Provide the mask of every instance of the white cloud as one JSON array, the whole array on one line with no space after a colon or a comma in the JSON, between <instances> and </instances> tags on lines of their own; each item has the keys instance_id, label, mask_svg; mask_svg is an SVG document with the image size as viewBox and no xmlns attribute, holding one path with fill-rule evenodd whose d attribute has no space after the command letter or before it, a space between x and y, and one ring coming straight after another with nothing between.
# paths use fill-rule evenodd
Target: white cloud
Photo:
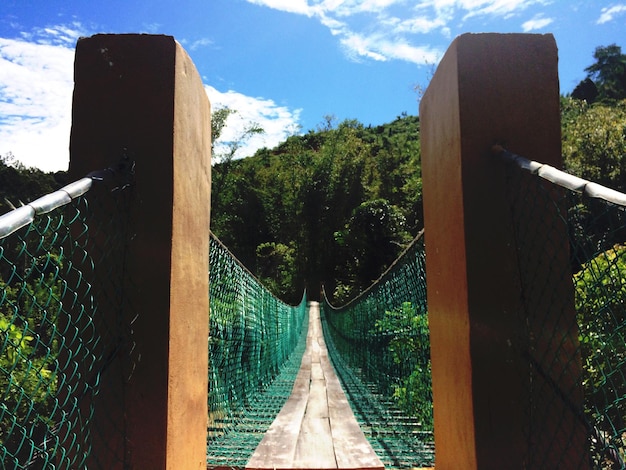
<instances>
[{"instance_id":1,"label":"white cloud","mask_svg":"<svg viewBox=\"0 0 626 470\"><path fill-rule=\"evenodd\" d=\"M427 65L437 63L442 56L442 52L436 49L429 47L420 47L411 45L411 44L399 41L384 41L378 44L382 53L395 59L399 59L414 63Z\"/></svg>"},{"instance_id":2,"label":"white cloud","mask_svg":"<svg viewBox=\"0 0 626 470\"><path fill-rule=\"evenodd\" d=\"M540 14L532 18L532 19L527 21L522 24L522 28L524 32L527 32L544 28L552 23L553 23L553 19L544 17Z\"/></svg>"},{"instance_id":3,"label":"white cloud","mask_svg":"<svg viewBox=\"0 0 626 470\"><path fill-rule=\"evenodd\" d=\"M355 61L366 59L377 61L402 60L420 65L431 64L437 61L442 53L436 48L421 44L420 36L437 31L447 40L451 37L451 25L456 26L469 18L479 16L488 16L508 18L521 12L532 6L549 4L551 0L420 0L413 2L401 0L248 0L248 2L286 12L301 14L314 18L329 29L332 35L336 36L347 57ZM553 20L539 17L524 24L529 30L545 27Z\"/></svg>"},{"instance_id":4,"label":"white cloud","mask_svg":"<svg viewBox=\"0 0 626 470\"><path fill-rule=\"evenodd\" d=\"M347 49L348 53L378 61L385 61L395 59L402 60L418 64L436 64L441 56L441 51L434 48L414 46L407 42L401 39L390 39L384 36L380 37L374 35L362 36L355 33L345 34L340 43Z\"/></svg>"},{"instance_id":5,"label":"white cloud","mask_svg":"<svg viewBox=\"0 0 626 470\"><path fill-rule=\"evenodd\" d=\"M82 33L80 25L46 27L21 34L19 39L0 38L0 156L11 152L21 163L48 171L64 170L68 168L73 84L73 68L75 41ZM236 115L231 116L223 135L224 140L235 138L247 123L255 122L265 129L265 135L255 136L239 151L237 156L252 155L257 148L275 146L297 130L300 111L277 105L271 100L251 97L232 91L223 93L206 86L213 108L227 106L238 111ZM201 39L189 47L211 44L208 40Z\"/></svg>"},{"instance_id":6,"label":"white cloud","mask_svg":"<svg viewBox=\"0 0 626 470\"><path fill-rule=\"evenodd\" d=\"M140 32L150 34L156 34L160 32L163 26L159 23L144 23Z\"/></svg>"},{"instance_id":7,"label":"white cloud","mask_svg":"<svg viewBox=\"0 0 626 470\"><path fill-rule=\"evenodd\" d=\"M320 22L330 30L331 34L335 36L339 36L349 32L349 30L346 23L331 17L322 12L319 12L318 15Z\"/></svg>"},{"instance_id":8,"label":"white cloud","mask_svg":"<svg viewBox=\"0 0 626 470\"><path fill-rule=\"evenodd\" d=\"M494 16L507 18L516 13L518 13L532 6L539 4L546 4L546 0L460 0L456 2L458 8L467 12L465 18L477 16Z\"/></svg>"},{"instance_id":9,"label":"white cloud","mask_svg":"<svg viewBox=\"0 0 626 470\"><path fill-rule=\"evenodd\" d=\"M284 141L287 137L296 133L299 128L300 109L292 110L284 106L280 106L270 99L252 97L230 90L222 93L210 85L204 85L213 110L227 107L237 112L228 117L225 127L215 147L216 154L225 152L227 142L238 140L245 128L251 124L257 124L264 130L263 134L255 135L250 139L237 151L235 158L239 158L253 155L256 150L265 147L272 148Z\"/></svg>"},{"instance_id":10,"label":"white cloud","mask_svg":"<svg viewBox=\"0 0 626 470\"><path fill-rule=\"evenodd\" d=\"M265 6L285 12L297 14L302 14L310 17L313 13L311 8L308 4L308 0L248 0L249 3Z\"/></svg>"},{"instance_id":11,"label":"white cloud","mask_svg":"<svg viewBox=\"0 0 626 470\"><path fill-rule=\"evenodd\" d=\"M373 36L365 36L355 33L350 32L343 35L340 41L346 50L347 54L357 61L359 57L363 57L378 61L386 61L389 59L387 56L376 51L378 48L376 44L380 39Z\"/></svg>"},{"instance_id":12,"label":"white cloud","mask_svg":"<svg viewBox=\"0 0 626 470\"><path fill-rule=\"evenodd\" d=\"M214 43L211 39L207 38L201 38L190 43L189 47L188 45L189 50L193 51L198 49L198 48L210 46L214 44Z\"/></svg>"},{"instance_id":13,"label":"white cloud","mask_svg":"<svg viewBox=\"0 0 626 470\"><path fill-rule=\"evenodd\" d=\"M41 28L36 28L29 32L21 32L20 35L22 39L39 44L57 45L59 46L72 47L75 43L77 39L85 34L84 28L82 26L79 22L75 22L68 25L63 25L49 26Z\"/></svg>"},{"instance_id":14,"label":"white cloud","mask_svg":"<svg viewBox=\"0 0 626 470\"><path fill-rule=\"evenodd\" d=\"M396 20L395 32L401 33L424 34L429 33L437 29L445 26L446 22L441 18L429 18L422 16L418 16L405 20Z\"/></svg>"},{"instance_id":15,"label":"white cloud","mask_svg":"<svg viewBox=\"0 0 626 470\"><path fill-rule=\"evenodd\" d=\"M618 4L610 7L606 7L601 9L601 15L598 19L596 23L599 24L603 24L614 20L616 16L620 15L626 12L626 4Z\"/></svg>"},{"instance_id":16,"label":"white cloud","mask_svg":"<svg viewBox=\"0 0 626 470\"><path fill-rule=\"evenodd\" d=\"M323 12L341 17L348 17L364 13L375 14L384 12L395 5L403 4L406 0L324 0L312 6L313 10L317 13Z\"/></svg>"},{"instance_id":17,"label":"white cloud","mask_svg":"<svg viewBox=\"0 0 626 470\"><path fill-rule=\"evenodd\" d=\"M40 168L49 171L67 168L69 160L69 139L71 120L71 105L73 85L73 63L74 57L73 42L77 36L77 32L62 28L47 28L26 36L34 41L0 38L0 155L12 152L17 159L26 165Z\"/></svg>"}]
</instances>

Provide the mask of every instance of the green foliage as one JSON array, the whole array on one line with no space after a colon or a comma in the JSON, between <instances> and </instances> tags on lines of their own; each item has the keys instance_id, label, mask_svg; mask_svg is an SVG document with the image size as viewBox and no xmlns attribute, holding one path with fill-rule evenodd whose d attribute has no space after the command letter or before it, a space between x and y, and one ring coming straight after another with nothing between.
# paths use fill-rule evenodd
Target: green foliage
<instances>
[{"instance_id":1,"label":"green foliage","mask_svg":"<svg viewBox=\"0 0 626 470\"><path fill-rule=\"evenodd\" d=\"M68 183L67 172L46 173L38 169L25 166L18 161L13 154L9 153L0 157L0 215L10 211L14 208L32 201L46 194L53 192Z\"/></svg>"},{"instance_id":2,"label":"green foliage","mask_svg":"<svg viewBox=\"0 0 626 470\"><path fill-rule=\"evenodd\" d=\"M51 251L41 256L33 257L26 242L14 237L1 240L0 249L0 356L0 446L14 458L26 462L33 459L31 444L38 447L51 436L50 430L56 425L52 420L56 404L58 390L57 377L59 346L58 319L64 285L57 275L62 267L60 254ZM51 192L68 183L66 172L45 173L37 169L25 167L10 154L0 157L0 212L4 213ZM38 246L43 252L52 245L51 234L40 237L35 233ZM50 220L51 227L59 221Z\"/></svg>"},{"instance_id":3,"label":"green foliage","mask_svg":"<svg viewBox=\"0 0 626 470\"><path fill-rule=\"evenodd\" d=\"M212 111L211 116L211 137L212 151L215 143L219 139L226 125L226 122L229 116L235 111L230 108L224 107Z\"/></svg>"},{"instance_id":4,"label":"green foliage","mask_svg":"<svg viewBox=\"0 0 626 470\"><path fill-rule=\"evenodd\" d=\"M23 445L24 433L28 434L33 441L38 444L42 441L47 429L53 425L49 418L54 408L57 389L56 373L59 347L56 332L57 315L61 308L60 296L62 287L61 281L55 279L54 273L31 276L28 281L15 282L9 285L0 279L0 393L3 401L0 407L0 444L15 456L30 452L29 447Z\"/></svg>"},{"instance_id":5,"label":"green foliage","mask_svg":"<svg viewBox=\"0 0 626 470\"><path fill-rule=\"evenodd\" d=\"M610 103L626 99L626 54L622 54L621 47L614 44L607 46L600 46L596 48L593 55L596 62L586 68L587 78L580 82L572 92L571 97L579 100L583 100L590 104L595 102Z\"/></svg>"},{"instance_id":6,"label":"green foliage","mask_svg":"<svg viewBox=\"0 0 626 470\"><path fill-rule=\"evenodd\" d=\"M626 101L622 101L612 105L597 103L590 105L585 102L571 98L562 98L562 143L564 162L566 170L581 177L620 191L626 191Z\"/></svg>"},{"instance_id":7,"label":"green foliage","mask_svg":"<svg viewBox=\"0 0 626 470\"><path fill-rule=\"evenodd\" d=\"M432 388L429 329L427 314L416 310L410 302L404 302L401 307L390 311L386 311L384 317L375 322L375 331L388 336L388 352L397 366L403 365L405 371L399 383L393 385L394 389L393 396L400 408L421 422L423 431L432 431L434 425L432 402Z\"/></svg>"},{"instance_id":8,"label":"green foliage","mask_svg":"<svg viewBox=\"0 0 626 470\"><path fill-rule=\"evenodd\" d=\"M368 128L353 119L337 124L331 115L318 130L290 137L276 148L259 150L253 157L216 164L213 169L212 229L243 263L263 278L256 248L271 243L292 248L293 267L292 286L288 293L279 288L274 292L290 303L299 301L303 286L307 286L314 299L323 281L328 292L337 292L339 302L358 294L382 273L422 227L419 118L404 115L389 124ZM356 229L360 223L368 238L358 247L344 241L357 236ZM382 211L377 224L375 216L365 220L377 210ZM283 282L275 279L273 290ZM376 246L378 240L385 246Z\"/></svg>"},{"instance_id":9,"label":"green foliage","mask_svg":"<svg viewBox=\"0 0 626 470\"><path fill-rule=\"evenodd\" d=\"M237 110L226 107L216 109L212 112L211 121L211 153L213 161L224 162L231 162L237 152L252 136L262 134L266 131L257 123L253 122L247 122L243 123L243 129L230 140L225 141L222 134L230 117L237 115ZM224 151L216 152L217 143L222 144Z\"/></svg>"},{"instance_id":10,"label":"green foliage","mask_svg":"<svg viewBox=\"0 0 626 470\"><path fill-rule=\"evenodd\" d=\"M565 96L561 101L562 117L562 150L565 170L575 175L622 192L626 192L626 100L612 104L596 103L592 104ZM589 261L589 254L605 250L616 243L620 243L626 240L626 229L623 225L620 211L607 211L603 208L604 203L592 198L585 198L569 209L568 217L571 236L578 241L572 256L573 271L579 271L581 264Z\"/></svg>"},{"instance_id":11,"label":"green foliage","mask_svg":"<svg viewBox=\"0 0 626 470\"><path fill-rule=\"evenodd\" d=\"M575 299L580 335L581 356L583 361L583 385L585 393L585 413L594 425L608 441L604 446L608 445L616 449L623 449L622 435L626 432L626 404L623 399L626 395L626 307L626 245L616 245L611 249L600 254L586 263L574 277L576 295ZM620 455L623 460L626 455Z\"/></svg>"},{"instance_id":12,"label":"green foliage","mask_svg":"<svg viewBox=\"0 0 626 470\"><path fill-rule=\"evenodd\" d=\"M602 101L621 100L626 99L626 55L621 53L621 47L614 44L607 46L600 46L596 48L593 55L596 62L584 70L588 73L588 78L594 80L598 90L598 99Z\"/></svg>"},{"instance_id":13,"label":"green foliage","mask_svg":"<svg viewBox=\"0 0 626 470\"><path fill-rule=\"evenodd\" d=\"M335 302L342 304L346 302L359 291L354 292L355 287L368 286L377 279L383 269L388 268L412 238L411 234L406 230L406 219L403 213L397 207L390 205L386 199L374 199L362 203L352 211L352 215L342 231L334 232L335 242L343 249L343 259L347 261L344 267L344 276L353 281L352 284L338 281L334 293Z\"/></svg>"},{"instance_id":14,"label":"green foliage","mask_svg":"<svg viewBox=\"0 0 626 470\"><path fill-rule=\"evenodd\" d=\"M267 242L259 245L256 250L257 262L257 269L259 276L259 280L271 291L276 293L280 297L287 297L290 293L296 276L295 267L295 252L294 248L280 243L271 242Z\"/></svg>"}]
</instances>

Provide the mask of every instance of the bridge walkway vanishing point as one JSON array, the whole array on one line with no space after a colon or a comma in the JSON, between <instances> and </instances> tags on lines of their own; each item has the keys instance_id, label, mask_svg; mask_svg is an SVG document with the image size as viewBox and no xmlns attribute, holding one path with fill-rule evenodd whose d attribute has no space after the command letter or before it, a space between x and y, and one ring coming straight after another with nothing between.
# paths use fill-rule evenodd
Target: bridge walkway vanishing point
<instances>
[{"instance_id":1,"label":"bridge walkway vanishing point","mask_svg":"<svg viewBox=\"0 0 626 470\"><path fill-rule=\"evenodd\" d=\"M319 303L311 301L309 309L309 324L306 347L299 372L296 378L291 395L270 427L246 466L248 470L304 469L383 469L384 466L365 437L356 420L329 359L321 328Z\"/></svg>"}]
</instances>

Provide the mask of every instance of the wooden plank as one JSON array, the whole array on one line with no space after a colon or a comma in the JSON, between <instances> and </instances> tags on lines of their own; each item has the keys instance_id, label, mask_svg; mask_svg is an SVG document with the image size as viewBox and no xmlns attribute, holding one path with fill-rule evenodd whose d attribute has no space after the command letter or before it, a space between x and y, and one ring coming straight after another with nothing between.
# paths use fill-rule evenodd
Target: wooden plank
<instances>
[{"instance_id":1,"label":"wooden plank","mask_svg":"<svg viewBox=\"0 0 626 470\"><path fill-rule=\"evenodd\" d=\"M327 397L331 430L338 469L384 469L383 464L365 437L357 422L344 392L329 360L325 357L321 363L326 379Z\"/></svg>"},{"instance_id":2,"label":"wooden plank","mask_svg":"<svg viewBox=\"0 0 626 470\"><path fill-rule=\"evenodd\" d=\"M291 395L262 439L246 466L247 470L278 469L290 469L294 458L302 421L307 407L310 387L310 355L304 354L301 367L294 383Z\"/></svg>"},{"instance_id":3,"label":"wooden plank","mask_svg":"<svg viewBox=\"0 0 626 470\"><path fill-rule=\"evenodd\" d=\"M379 470L385 468L360 429L328 357L327 349L323 339L318 304L312 302L309 315L309 328L307 338L307 348L302 361L301 368L293 388L291 396L264 437L246 467L247 470L310 469Z\"/></svg>"},{"instance_id":4,"label":"wooden plank","mask_svg":"<svg viewBox=\"0 0 626 470\"><path fill-rule=\"evenodd\" d=\"M246 466L247 470L276 469L274 468L290 469L293 461L307 404L306 396L298 396L298 397L287 401L279 414L265 434Z\"/></svg>"},{"instance_id":5,"label":"wooden plank","mask_svg":"<svg viewBox=\"0 0 626 470\"><path fill-rule=\"evenodd\" d=\"M305 419L324 418L328 419L329 415L328 402L327 397L326 384L325 380L312 380L305 414Z\"/></svg>"},{"instance_id":6,"label":"wooden plank","mask_svg":"<svg viewBox=\"0 0 626 470\"><path fill-rule=\"evenodd\" d=\"M325 380L325 376L321 365L320 362L315 363L314 361L311 366L311 380L315 381L316 380Z\"/></svg>"},{"instance_id":7,"label":"wooden plank","mask_svg":"<svg viewBox=\"0 0 626 470\"><path fill-rule=\"evenodd\" d=\"M291 468L296 469L337 469L333 445L333 441L328 418L311 418L302 420L302 427L298 441L295 457Z\"/></svg>"},{"instance_id":8,"label":"wooden plank","mask_svg":"<svg viewBox=\"0 0 626 470\"><path fill-rule=\"evenodd\" d=\"M311 373L311 369L305 369L301 368L295 380L293 388L290 396L288 400L295 399L301 399L308 400L308 395L310 387Z\"/></svg>"},{"instance_id":9,"label":"wooden plank","mask_svg":"<svg viewBox=\"0 0 626 470\"><path fill-rule=\"evenodd\" d=\"M312 363L319 363L320 359L321 352L319 342L315 339L314 338L311 342L310 349L311 359Z\"/></svg>"}]
</instances>

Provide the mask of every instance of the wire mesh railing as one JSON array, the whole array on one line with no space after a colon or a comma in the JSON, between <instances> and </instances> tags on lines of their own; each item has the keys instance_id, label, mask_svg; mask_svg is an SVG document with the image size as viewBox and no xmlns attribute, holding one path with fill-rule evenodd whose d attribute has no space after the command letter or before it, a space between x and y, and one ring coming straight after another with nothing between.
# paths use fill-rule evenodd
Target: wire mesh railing
<instances>
[{"instance_id":1,"label":"wire mesh railing","mask_svg":"<svg viewBox=\"0 0 626 470\"><path fill-rule=\"evenodd\" d=\"M546 466L546 446L561 453L560 468L626 469L626 195L567 174L552 167L528 160L500 149L495 150L512 164L507 165L507 180L516 238L520 240L542 240L534 247L541 247L543 264L552 265L556 245L562 241L550 238L554 224L566 224L570 258L566 271L554 275L572 281L576 314L576 342L566 341L559 327L559 319L544 323L541 311L553 313L558 302L549 286L526 295L527 310L519 313L520 332L525 328L544 329L550 336L549 345L540 344L540 339L531 336L526 351L535 374L545 377L558 377L559 384L549 380L531 382L529 413L542 416L535 424L555 427L554 441L536 447L531 459L536 469ZM578 461L566 460L568 441L556 434L567 437L571 431L566 419L549 410L569 409L587 434L586 450ZM554 220L532 220L536 207L553 207ZM531 275L538 266L524 266L523 246L518 246L520 263ZM541 357L549 349L557 357L570 359L550 362ZM533 430L531 426L526 431L528 441L532 442ZM541 369L540 363L554 365L545 370ZM556 316L568 314L564 310Z\"/></svg>"},{"instance_id":2,"label":"wire mesh railing","mask_svg":"<svg viewBox=\"0 0 626 470\"><path fill-rule=\"evenodd\" d=\"M82 338L71 338L78 325L69 319L70 315L63 303L72 288L76 293L88 289L87 285L68 286L64 280L73 276L71 257L62 247L72 243L71 225L77 225L79 236L83 231L81 213L84 200L80 199L70 206L50 213L34 222L35 207L25 206L2 217L2 238L0 246L0 392L3 398L0 407L0 458L7 468L45 467L65 460L69 465L81 464L89 447L88 440L82 438L72 442L76 427L89 422L91 413L78 407L68 410L61 406L61 401L82 401L93 392L87 387L71 392L66 385L77 381L73 371L86 365L89 370L93 365L89 348L81 347ZM61 367L62 355L66 356L66 367ZM68 394L64 400L60 398L62 394ZM73 354L81 349L83 354Z\"/></svg>"},{"instance_id":3,"label":"wire mesh railing","mask_svg":"<svg viewBox=\"0 0 626 470\"><path fill-rule=\"evenodd\" d=\"M94 296L94 288L93 266L98 257L115 256L117 244L107 233L120 234L120 227L111 228L101 221L95 228L89 219L90 205L86 197L94 179L102 179L100 174L94 174L3 215L0 219L0 458L4 468L82 468L86 466L98 427L94 425L94 413L104 370L115 355L114 347L119 346L119 334L104 326L114 320L114 314L105 321ZM110 242L106 253L87 253L86 248L88 239L95 236L107 237ZM99 189L109 194L112 188L105 184Z\"/></svg>"},{"instance_id":4,"label":"wire mesh railing","mask_svg":"<svg viewBox=\"0 0 626 470\"><path fill-rule=\"evenodd\" d=\"M433 421L433 410L428 319L427 312L424 240L422 232L402 255L380 279L359 297L341 308L334 308L326 301L322 303L322 323L329 354L359 424L381 460L387 468L412 468L432 466L434 462Z\"/></svg>"},{"instance_id":5,"label":"wire mesh railing","mask_svg":"<svg viewBox=\"0 0 626 470\"><path fill-rule=\"evenodd\" d=\"M226 248L215 236L210 237L210 322L209 351L209 421L207 461L209 467L244 467L268 428L290 395L305 347L307 318L306 295L298 306L287 305L271 294Z\"/></svg>"}]
</instances>

